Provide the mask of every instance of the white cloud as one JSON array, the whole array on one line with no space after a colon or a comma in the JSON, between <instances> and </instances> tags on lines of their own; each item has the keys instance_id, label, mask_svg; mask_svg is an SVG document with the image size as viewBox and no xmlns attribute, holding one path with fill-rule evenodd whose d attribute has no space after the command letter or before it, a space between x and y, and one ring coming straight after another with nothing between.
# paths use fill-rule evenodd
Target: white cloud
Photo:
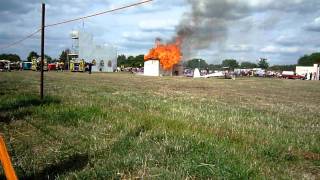
<instances>
[{"instance_id":1,"label":"white cloud","mask_svg":"<svg viewBox=\"0 0 320 180\"><path fill-rule=\"evenodd\" d=\"M227 44L226 51L239 52L245 52L253 50L253 47L251 45L245 44L229 44L228 46Z\"/></svg>"},{"instance_id":2,"label":"white cloud","mask_svg":"<svg viewBox=\"0 0 320 180\"><path fill-rule=\"evenodd\" d=\"M320 17L318 17L314 19L313 22L310 23L306 26L305 27L306 30L311 31L320 32Z\"/></svg>"},{"instance_id":3,"label":"white cloud","mask_svg":"<svg viewBox=\"0 0 320 180\"><path fill-rule=\"evenodd\" d=\"M278 47L273 45L269 45L265 47L261 49L260 48L260 52L265 53L269 53L273 54L280 53L296 53L300 51L300 48L298 47Z\"/></svg>"},{"instance_id":4,"label":"white cloud","mask_svg":"<svg viewBox=\"0 0 320 180\"><path fill-rule=\"evenodd\" d=\"M126 31L122 33L122 36L125 40L130 41L149 41L155 42L153 41L157 38L162 38L169 37L171 36L167 36L162 32L155 31L147 33L141 31L137 31L129 32L131 31Z\"/></svg>"},{"instance_id":5,"label":"white cloud","mask_svg":"<svg viewBox=\"0 0 320 180\"><path fill-rule=\"evenodd\" d=\"M242 0L247 3L248 3L249 6L254 7L258 7L270 5L272 3L274 3L274 0L263 0L265 1L257 0Z\"/></svg>"},{"instance_id":6,"label":"white cloud","mask_svg":"<svg viewBox=\"0 0 320 180\"><path fill-rule=\"evenodd\" d=\"M152 20L144 20L139 22L139 28L144 31L174 31L176 24L177 26L179 22L177 20L163 19L154 19Z\"/></svg>"}]
</instances>

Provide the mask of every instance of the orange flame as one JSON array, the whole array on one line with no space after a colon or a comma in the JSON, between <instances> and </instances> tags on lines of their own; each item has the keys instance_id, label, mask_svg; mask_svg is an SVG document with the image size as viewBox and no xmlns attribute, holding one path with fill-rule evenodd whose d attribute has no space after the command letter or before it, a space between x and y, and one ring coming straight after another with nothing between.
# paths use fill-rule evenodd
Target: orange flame
<instances>
[{"instance_id":1,"label":"orange flame","mask_svg":"<svg viewBox=\"0 0 320 180\"><path fill-rule=\"evenodd\" d=\"M180 62L181 58L182 55L180 45L181 43L178 39L175 43L167 44L163 44L159 41L156 41L156 47L151 49L149 52L149 54L145 55L144 60L147 61L153 59L155 59L159 60L161 65L163 69L168 70L172 69L174 65L178 64Z\"/></svg>"}]
</instances>

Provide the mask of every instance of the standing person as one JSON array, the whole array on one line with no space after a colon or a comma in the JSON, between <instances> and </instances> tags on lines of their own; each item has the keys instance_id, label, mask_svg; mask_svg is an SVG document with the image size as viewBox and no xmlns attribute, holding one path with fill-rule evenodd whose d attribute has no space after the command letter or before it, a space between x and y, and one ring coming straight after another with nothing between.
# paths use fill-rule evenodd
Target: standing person
<instances>
[{"instance_id":1,"label":"standing person","mask_svg":"<svg viewBox=\"0 0 320 180\"><path fill-rule=\"evenodd\" d=\"M57 61L55 65L56 71L57 73L59 69L59 63Z\"/></svg>"},{"instance_id":2,"label":"standing person","mask_svg":"<svg viewBox=\"0 0 320 180\"><path fill-rule=\"evenodd\" d=\"M22 71L23 69L23 63L21 61L19 64L19 70Z\"/></svg>"},{"instance_id":3,"label":"standing person","mask_svg":"<svg viewBox=\"0 0 320 180\"><path fill-rule=\"evenodd\" d=\"M92 68L92 63L87 64L89 65L89 74L91 74Z\"/></svg>"},{"instance_id":4,"label":"standing person","mask_svg":"<svg viewBox=\"0 0 320 180\"><path fill-rule=\"evenodd\" d=\"M62 73L64 69L64 63L62 62L60 63L59 64L59 68Z\"/></svg>"},{"instance_id":5,"label":"standing person","mask_svg":"<svg viewBox=\"0 0 320 180\"><path fill-rule=\"evenodd\" d=\"M309 80L312 80L312 73L310 73L309 76L310 77Z\"/></svg>"}]
</instances>

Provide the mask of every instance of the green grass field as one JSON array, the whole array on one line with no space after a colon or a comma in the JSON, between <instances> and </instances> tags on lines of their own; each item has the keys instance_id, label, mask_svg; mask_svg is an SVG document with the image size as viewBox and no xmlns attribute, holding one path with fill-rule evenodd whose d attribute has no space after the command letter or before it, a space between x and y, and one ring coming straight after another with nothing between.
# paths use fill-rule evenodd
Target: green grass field
<instances>
[{"instance_id":1,"label":"green grass field","mask_svg":"<svg viewBox=\"0 0 320 180\"><path fill-rule=\"evenodd\" d=\"M129 179L138 178L161 179L320 179L320 82L293 80L260 79L252 78L232 80L214 79L194 79L174 77L152 78L119 73L109 74L91 74L49 72L45 74L45 101L39 101L39 72L12 72L8 73L0 73L0 132L4 135L15 168L19 177L26 179ZM0 169L0 180L3 173Z\"/></svg>"}]
</instances>

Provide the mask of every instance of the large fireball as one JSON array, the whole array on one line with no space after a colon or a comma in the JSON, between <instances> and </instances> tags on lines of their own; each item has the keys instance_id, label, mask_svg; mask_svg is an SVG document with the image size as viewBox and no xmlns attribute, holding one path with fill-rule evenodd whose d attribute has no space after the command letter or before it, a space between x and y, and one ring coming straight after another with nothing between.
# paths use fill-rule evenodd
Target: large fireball
<instances>
[{"instance_id":1,"label":"large fireball","mask_svg":"<svg viewBox=\"0 0 320 180\"><path fill-rule=\"evenodd\" d=\"M169 44L163 44L159 41L156 43L156 47L151 49L149 53L150 54L145 55L144 60L147 61L152 59L156 59L159 60L161 65L163 69L168 70L172 69L174 65L178 64L180 62L182 54L181 55L180 43L179 41Z\"/></svg>"}]
</instances>

